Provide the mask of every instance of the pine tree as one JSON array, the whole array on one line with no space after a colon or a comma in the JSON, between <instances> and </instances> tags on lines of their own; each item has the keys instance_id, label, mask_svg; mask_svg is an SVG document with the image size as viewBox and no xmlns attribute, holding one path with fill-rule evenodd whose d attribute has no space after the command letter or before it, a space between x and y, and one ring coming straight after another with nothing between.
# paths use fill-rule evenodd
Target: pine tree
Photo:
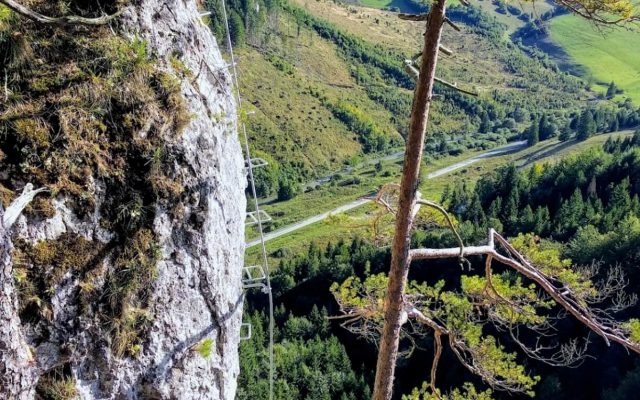
<instances>
[{"instance_id":1,"label":"pine tree","mask_svg":"<svg viewBox=\"0 0 640 400\"><path fill-rule=\"evenodd\" d=\"M522 211L520 217L520 231L527 233L539 233L535 231L536 223L535 216L531 207L528 203L527 205Z\"/></svg>"},{"instance_id":2,"label":"pine tree","mask_svg":"<svg viewBox=\"0 0 640 400\"><path fill-rule=\"evenodd\" d=\"M606 97L608 98L612 98L616 95L617 91L617 88L614 82L612 80L609 85L606 93Z\"/></svg>"},{"instance_id":3,"label":"pine tree","mask_svg":"<svg viewBox=\"0 0 640 400\"><path fill-rule=\"evenodd\" d=\"M573 133L571 129L569 124L567 124L562 127L560 132L559 139L561 141L568 141L571 137Z\"/></svg>"},{"instance_id":4,"label":"pine tree","mask_svg":"<svg viewBox=\"0 0 640 400\"><path fill-rule=\"evenodd\" d=\"M505 221L505 227L508 233L514 233L518 231L519 213L519 200L516 191L512 191L507 198L504 210L503 217L503 221Z\"/></svg>"},{"instance_id":5,"label":"pine tree","mask_svg":"<svg viewBox=\"0 0 640 400\"><path fill-rule=\"evenodd\" d=\"M500 217L502 213L502 199L499 195L491 204L489 208L488 215L491 219L501 220L500 219Z\"/></svg>"},{"instance_id":6,"label":"pine tree","mask_svg":"<svg viewBox=\"0 0 640 400\"><path fill-rule=\"evenodd\" d=\"M539 139L544 140L548 139L556 135L557 127L550 120L546 114L542 116L539 125Z\"/></svg>"},{"instance_id":7,"label":"pine tree","mask_svg":"<svg viewBox=\"0 0 640 400\"><path fill-rule=\"evenodd\" d=\"M529 127L525 132L525 137L528 143L528 146L532 146L536 144L540 141L540 129L539 122L536 117L532 122L532 123Z\"/></svg>"},{"instance_id":8,"label":"pine tree","mask_svg":"<svg viewBox=\"0 0 640 400\"><path fill-rule=\"evenodd\" d=\"M492 125L487 112L483 111L481 115L481 122L479 128L479 132L482 133L487 133L491 131Z\"/></svg>"},{"instance_id":9,"label":"pine tree","mask_svg":"<svg viewBox=\"0 0 640 400\"><path fill-rule=\"evenodd\" d=\"M585 140L593 136L596 132L596 124L592 112L589 110L585 110L580 116L577 126L577 140Z\"/></svg>"},{"instance_id":10,"label":"pine tree","mask_svg":"<svg viewBox=\"0 0 640 400\"><path fill-rule=\"evenodd\" d=\"M229 22L229 31L233 45L236 46L242 46L245 42L245 29L242 17L236 12L232 11L230 15Z\"/></svg>"},{"instance_id":11,"label":"pine tree","mask_svg":"<svg viewBox=\"0 0 640 400\"><path fill-rule=\"evenodd\" d=\"M540 207L536 209L535 216L535 226L534 230L537 234L545 236L548 234L550 227L550 214L548 209L545 205L544 207Z\"/></svg>"},{"instance_id":12,"label":"pine tree","mask_svg":"<svg viewBox=\"0 0 640 400\"><path fill-rule=\"evenodd\" d=\"M486 222L486 216L484 211L478 194L474 192L472 196L470 204L466 213L466 219L473 222L477 226L484 226Z\"/></svg>"}]
</instances>

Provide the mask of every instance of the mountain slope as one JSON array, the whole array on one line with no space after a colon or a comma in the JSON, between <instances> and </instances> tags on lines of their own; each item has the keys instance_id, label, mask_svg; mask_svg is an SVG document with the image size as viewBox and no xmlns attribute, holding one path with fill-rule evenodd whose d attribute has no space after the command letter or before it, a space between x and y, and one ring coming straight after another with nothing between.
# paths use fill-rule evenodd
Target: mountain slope
<instances>
[{"instance_id":1,"label":"mountain slope","mask_svg":"<svg viewBox=\"0 0 640 400\"><path fill-rule=\"evenodd\" d=\"M342 164L369 153L389 150L402 145L401 135L407 130L413 85L403 66L404 60L415 53L421 42L421 24L400 21L394 13L323 1L306 2L298 0L270 10L260 27L246 34L245 44L239 51L241 89L245 101L244 111L256 111L246 121L255 149L271 156L279 175L299 182L339 169ZM489 148L518 136L534 114L551 114L562 124L589 96L580 80L561 73L543 54L519 47L510 41L507 30L479 9L454 8L451 14L462 27L464 33L446 32L444 43L456 53L453 57L442 57L440 77L478 91L479 98L465 96L439 86L437 92L446 96L435 104L427 149L431 153L457 153L469 148ZM275 194L279 185L273 171L261 195Z\"/></svg>"},{"instance_id":2,"label":"mountain slope","mask_svg":"<svg viewBox=\"0 0 640 400\"><path fill-rule=\"evenodd\" d=\"M616 29L598 30L582 19L572 15L563 15L551 19L549 23L550 38L565 50L574 62L586 68L583 74L588 80L592 77L598 87L597 91L604 94L609 83L613 82L625 92L619 98L631 98L636 104L640 103L640 33L636 30Z\"/></svg>"}]
</instances>

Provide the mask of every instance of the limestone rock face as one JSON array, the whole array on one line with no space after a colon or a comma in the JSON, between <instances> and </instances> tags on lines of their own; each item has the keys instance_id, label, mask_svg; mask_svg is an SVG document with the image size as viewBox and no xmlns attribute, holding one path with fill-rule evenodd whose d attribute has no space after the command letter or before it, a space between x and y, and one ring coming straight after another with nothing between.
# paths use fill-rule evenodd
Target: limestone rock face
<instances>
[{"instance_id":1,"label":"limestone rock face","mask_svg":"<svg viewBox=\"0 0 640 400\"><path fill-rule=\"evenodd\" d=\"M151 322L137 356L116 356L111 349L107 335L95 319L79 313L78 295L80 280L68 272L56 287L51 299L51 318L46 322L47 339L36 343L31 340L43 326L31 326L18 318L10 258L11 239L36 244L44 240L56 240L64 234L75 234L102 247L113 240L116 234L100 224L100 204L110 195L96 177L95 182L96 205L95 212L80 216L73 213L69 198L59 197L53 201L54 216L45 220L34 220L22 215L12 229L11 236L0 227L0 367L2 398L30 399L35 397L34 386L41 375L62 364L69 367L80 399L231 399L235 397L238 367L238 347L242 308L241 274L244 248L245 186L244 164L236 127L236 110L230 78L214 37L201 20L196 0L140 0L134 2L113 27L119 35L144 39L161 67L172 73L175 66L172 60L178 59L191 73L189 78L181 80L181 90L191 115L190 124L175 140L166 144L174 175L189 199L178 212L157 206L152 230L158 243L160 258L150 295L148 312ZM210 357L203 356L193 349L206 338L214 342ZM106 270L110 268L109 253L105 250L103 263Z\"/></svg>"},{"instance_id":2,"label":"limestone rock face","mask_svg":"<svg viewBox=\"0 0 640 400\"><path fill-rule=\"evenodd\" d=\"M25 399L32 398L34 394L35 382L37 378L34 368L31 367L33 359L23 334L18 314L17 295L16 295L10 254L12 246L8 233L5 229L2 221L3 213L2 207L0 207L0 382L1 392L16 399Z\"/></svg>"}]
</instances>

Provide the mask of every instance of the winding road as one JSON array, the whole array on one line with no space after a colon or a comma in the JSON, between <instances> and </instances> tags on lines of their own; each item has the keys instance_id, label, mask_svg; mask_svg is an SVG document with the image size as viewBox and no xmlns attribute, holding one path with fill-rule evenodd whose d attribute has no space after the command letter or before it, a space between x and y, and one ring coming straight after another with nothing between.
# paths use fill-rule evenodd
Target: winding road
<instances>
[{"instance_id":1,"label":"winding road","mask_svg":"<svg viewBox=\"0 0 640 400\"><path fill-rule=\"evenodd\" d=\"M265 242L288 234L302 228L321 221L332 215L345 212L361 206L372 200L365 198L361 198L336 208L330 211L310 217L296 223L264 234L264 238ZM480 160L492 157L520 149L526 146L527 141L518 141L496 149L483 153L462 161L440 169L428 174L426 178L431 179L447 174L456 170L473 164ZM247 242L246 249L257 245L262 241L258 238Z\"/></svg>"}]
</instances>

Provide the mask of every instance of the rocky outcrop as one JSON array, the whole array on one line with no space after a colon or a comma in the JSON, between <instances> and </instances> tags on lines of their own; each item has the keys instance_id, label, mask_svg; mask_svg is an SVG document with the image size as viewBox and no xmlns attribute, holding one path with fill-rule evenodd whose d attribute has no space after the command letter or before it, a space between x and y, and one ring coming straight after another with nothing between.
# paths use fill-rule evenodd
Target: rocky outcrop
<instances>
[{"instance_id":1,"label":"rocky outcrop","mask_svg":"<svg viewBox=\"0 0 640 400\"><path fill-rule=\"evenodd\" d=\"M237 351L242 309L241 273L244 248L245 178L241 150L236 129L236 110L229 76L214 37L201 21L195 0L140 0L131 5L114 27L119 35L144 39L161 68L176 76L188 69L188 78L182 79L180 89L190 115L187 127L165 143L165 165L173 179L181 188L183 201L170 207L162 201L154 204L151 229L154 240L153 257L156 261L149 290L144 291L146 309L134 311L145 318L141 342L124 354L116 352L110 338L111 331L100 320L101 307L81 302L84 292L106 284L104 278L114 274L113 243L123 239L103 223L103 206L112 194L96 175L92 189L95 199L93 212L78 215L69 196L59 196L52 201L53 215L44 219L21 215L13 229L12 238L32 246L73 236L76 244L81 241L83 251L94 268L81 274L97 273L88 290L80 274L70 270L56 280L46 317L35 323L19 321L11 271L12 261L8 256L11 243L0 229L0 252L2 264L0 310L0 336L2 391L8 398L33 399L37 377L51 376L51 371L64 374L67 383L71 382L81 399L234 399L239 368ZM211 355L194 351L204 340L214 343ZM27 385L27 390L18 395L21 385Z\"/></svg>"},{"instance_id":2,"label":"rocky outcrop","mask_svg":"<svg viewBox=\"0 0 640 400\"><path fill-rule=\"evenodd\" d=\"M10 256L12 245L8 233L5 229L3 222L4 213L0 205L0 385L2 392L17 399L33 398L37 376L32 366L33 358L29 347L25 341L18 314L17 295L15 289L12 267Z\"/></svg>"}]
</instances>

